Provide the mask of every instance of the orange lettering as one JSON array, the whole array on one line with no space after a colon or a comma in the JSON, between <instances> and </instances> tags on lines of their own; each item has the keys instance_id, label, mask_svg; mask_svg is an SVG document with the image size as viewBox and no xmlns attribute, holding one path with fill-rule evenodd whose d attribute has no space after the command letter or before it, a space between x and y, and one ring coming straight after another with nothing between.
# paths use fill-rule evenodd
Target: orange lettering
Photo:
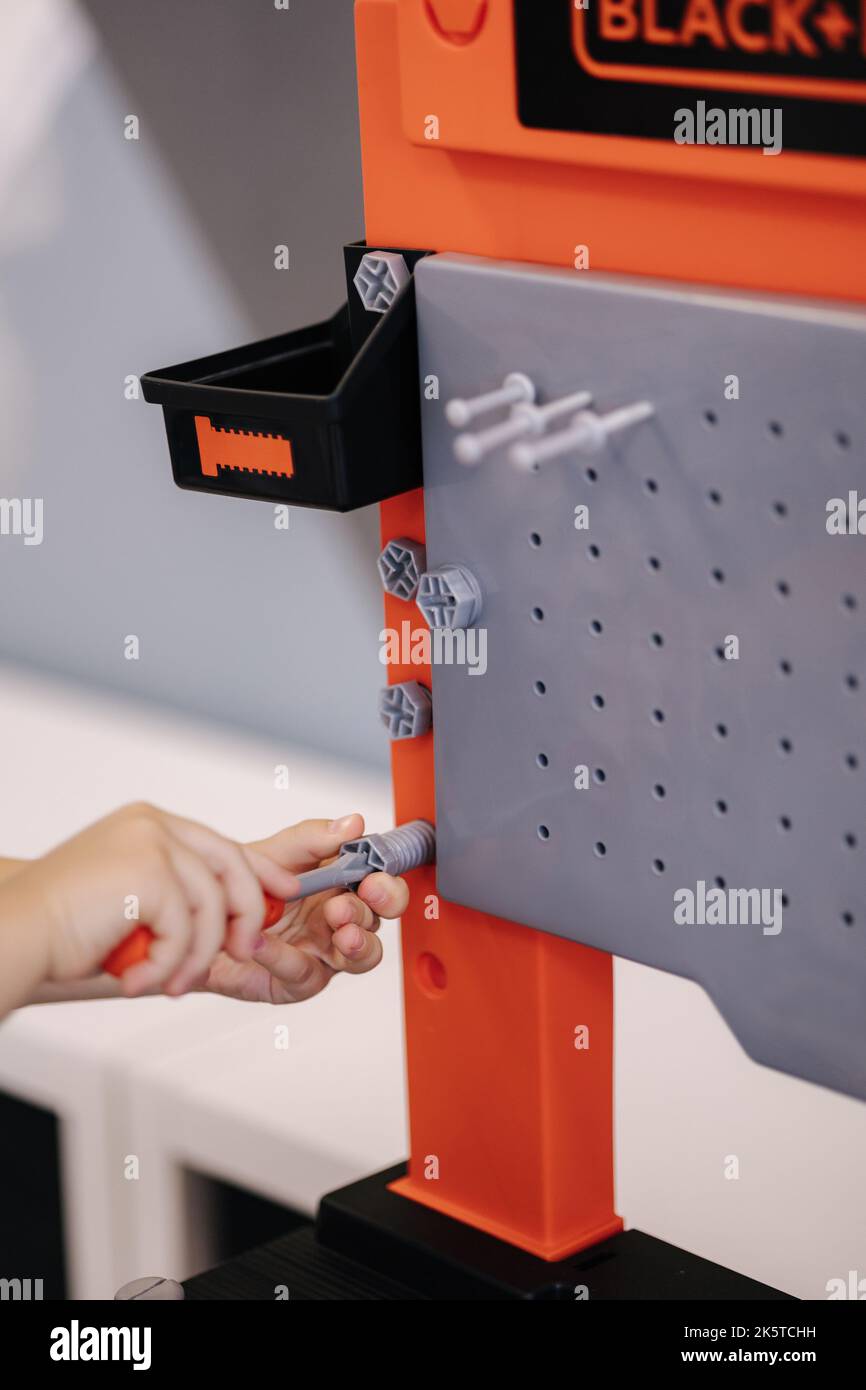
<instances>
[{"instance_id":1,"label":"orange lettering","mask_svg":"<svg viewBox=\"0 0 866 1390\"><path fill-rule=\"evenodd\" d=\"M675 31L662 28L656 22L656 0L644 0L643 17L644 15L643 34L645 41L654 44L672 44L676 42L677 38Z\"/></svg>"},{"instance_id":2,"label":"orange lettering","mask_svg":"<svg viewBox=\"0 0 866 1390\"><path fill-rule=\"evenodd\" d=\"M809 36L801 26L800 21L811 7L812 0L773 0L773 46L776 51L786 54L792 46L807 56L817 56L818 49Z\"/></svg>"},{"instance_id":3,"label":"orange lettering","mask_svg":"<svg viewBox=\"0 0 866 1390\"><path fill-rule=\"evenodd\" d=\"M680 42L687 45L693 44L695 37L701 35L708 37L716 48L727 48L726 38L712 0L690 0L684 19L680 35Z\"/></svg>"},{"instance_id":4,"label":"orange lettering","mask_svg":"<svg viewBox=\"0 0 866 1390\"><path fill-rule=\"evenodd\" d=\"M762 52L767 50L770 42L768 36L751 32L746 29L742 21L743 11L751 6L765 8L768 0L729 0L725 13L726 23L732 38L737 46L747 52Z\"/></svg>"},{"instance_id":5,"label":"orange lettering","mask_svg":"<svg viewBox=\"0 0 866 1390\"><path fill-rule=\"evenodd\" d=\"M636 0L600 0L599 27L600 36L607 40L629 41L638 35L638 21L635 12Z\"/></svg>"}]
</instances>

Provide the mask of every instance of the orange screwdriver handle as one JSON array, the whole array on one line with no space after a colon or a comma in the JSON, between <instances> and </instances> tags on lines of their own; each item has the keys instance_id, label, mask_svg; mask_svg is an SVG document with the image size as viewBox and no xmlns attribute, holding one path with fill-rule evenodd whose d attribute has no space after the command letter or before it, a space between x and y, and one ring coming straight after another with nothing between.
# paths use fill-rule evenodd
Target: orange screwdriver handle
<instances>
[{"instance_id":1,"label":"orange screwdriver handle","mask_svg":"<svg viewBox=\"0 0 866 1390\"><path fill-rule=\"evenodd\" d=\"M119 978L130 968L148 958L150 945L155 935L147 925L141 925L137 927L112 950L102 963L102 969L107 973Z\"/></svg>"},{"instance_id":2,"label":"orange screwdriver handle","mask_svg":"<svg viewBox=\"0 0 866 1390\"><path fill-rule=\"evenodd\" d=\"M102 970L118 979L131 967L147 959L154 934L150 927L142 924L138 926L112 950L102 963ZM285 903L265 892L265 914L263 929L273 926L280 919L285 909Z\"/></svg>"}]
</instances>

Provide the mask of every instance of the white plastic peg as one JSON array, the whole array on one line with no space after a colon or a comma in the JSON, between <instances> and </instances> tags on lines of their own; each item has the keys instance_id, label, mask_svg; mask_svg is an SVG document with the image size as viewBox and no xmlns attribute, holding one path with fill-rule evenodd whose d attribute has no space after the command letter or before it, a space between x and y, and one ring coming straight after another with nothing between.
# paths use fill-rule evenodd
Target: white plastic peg
<instances>
[{"instance_id":1,"label":"white plastic peg","mask_svg":"<svg viewBox=\"0 0 866 1390\"><path fill-rule=\"evenodd\" d=\"M642 401L616 409L603 417L590 410L579 411L574 417L569 428L537 441L526 440L514 445L509 455L511 462L521 470L535 470L542 463L573 453L594 454L602 449L611 435L654 416L654 407L650 402Z\"/></svg>"},{"instance_id":2,"label":"white plastic peg","mask_svg":"<svg viewBox=\"0 0 866 1390\"><path fill-rule=\"evenodd\" d=\"M536 389L532 381L523 373L515 372L506 376L501 388L466 400L457 398L450 400L445 407L446 418L454 428L465 428L476 416L523 402L534 402L536 395Z\"/></svg>"},{"instance_id":3,"label":"white plastic peg","mask_svg":"<svg viewBox=\"0 0 866 1390\"><path fill-rule=\"evenodd\" d=\"M527 436L541 436L552 421L573 411L577 411L591 404L592 396L589 391L581 391L540 406L526 401L514 406L508 419L483 431L459 434L454 444L454 453L457 461L467 466L477 465L492 450Z\"/></svg>"}]
</instances>

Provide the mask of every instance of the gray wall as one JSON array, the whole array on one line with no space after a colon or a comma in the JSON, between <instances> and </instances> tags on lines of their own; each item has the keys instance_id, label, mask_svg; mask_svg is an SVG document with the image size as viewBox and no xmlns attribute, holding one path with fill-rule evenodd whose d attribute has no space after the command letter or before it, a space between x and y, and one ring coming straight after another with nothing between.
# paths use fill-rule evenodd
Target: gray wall
<instances>
[{"instance_id":1,"label":"gray wall","mask_svg":"<svg viewBox=\"0 0 866 1390\"><path fill-rule=\"evenodd\" d=\"M0 496L44 497L45 539L39 548L0 536L0 656L370 761L384 762L387 742L375 719L375 694L384 674L377 660L380 600L375 574L377 519L373 510L347 518L295 509L289 533L274 531L271 506L179 492L173 487L159 409L124 397L125 376L299 325L330 313L343 295L341 243L363 234L351 0L294 0L287 14L267 0L90 0L85 6L97 35L93 57L75 79L11 185L0 192L0 423ZM123 139L123 119L130 112L142 120L139 142ZM123 638L134 632L141 641L140 661L124 660ZM274 270L273 247L290 245L292 270Z\"/></svg>"}]
</instances>

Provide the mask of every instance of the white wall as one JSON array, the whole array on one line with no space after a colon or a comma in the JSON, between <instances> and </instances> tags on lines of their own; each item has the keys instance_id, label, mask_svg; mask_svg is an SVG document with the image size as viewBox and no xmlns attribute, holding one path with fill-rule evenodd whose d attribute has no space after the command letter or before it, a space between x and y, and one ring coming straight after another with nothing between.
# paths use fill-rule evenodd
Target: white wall
<instances>
[{"instance_id":1,"label":"white wall","mask_svg":"<svg viewBox=\"0 0 866 1390\"><path fill-rule=\"evenodd\" d=\"M91 6L120 50L116 67L99 34L69 0L32 0L34 5L0 12L0 91L8 86L0 156L0 495L44 498L44 542L31 548L7 536L0 545L0 592L16 599L0 604L0 655L385 766L388 742L376 719L380 593L375 571L377 524L374 508L352 518L295 509L290 532L275 532L269 505L183 493L173 486L160 409L124 397L125 377L329 315L344 295L342 244L362 234L351 6L333 1L278 11L227 0L219 6L124 0ZM290 245L291 270L274 270L274 246ZM123 139L124 116L140 115L140 140ZM141 660L124 661L123 638L139 636Z\"/></svg>"}]
</instances>

